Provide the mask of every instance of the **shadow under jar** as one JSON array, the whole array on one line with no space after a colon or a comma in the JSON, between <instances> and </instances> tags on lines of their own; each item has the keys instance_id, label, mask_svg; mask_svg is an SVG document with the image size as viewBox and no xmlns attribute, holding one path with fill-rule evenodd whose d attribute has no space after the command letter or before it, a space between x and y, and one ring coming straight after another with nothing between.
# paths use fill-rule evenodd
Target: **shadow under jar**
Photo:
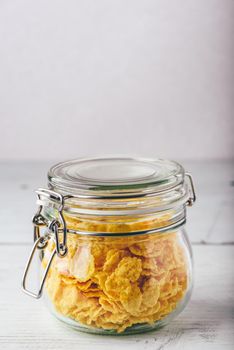
<instances>
[{"instance_id":1,"label":"shadow under jar","mask_svg":"<svg viewBox=\"0 0 234 350\"><path fill-rule=\"evenodd\" d=\"M144 332L158 328L166 324L182 311L190 297L192 286L192 259L191 248L184 227L186 220L186 207L192 205L195 200L194 188L191 176L185 172L182 166L175 162L161 159L124 158L120 157L110 158L79 159L56 164L48 172L49 188L37 190L39 209L33 219L35 243L23 276L23 288L26 293L36 298L42 296L43 286L47 304L55 316L76 329L92 333L109 334L128 334ZM41 279L39 291L36 295L26 288L26 278L34 254L39 248L41 263Z\"/></svg>"}]
</instances>

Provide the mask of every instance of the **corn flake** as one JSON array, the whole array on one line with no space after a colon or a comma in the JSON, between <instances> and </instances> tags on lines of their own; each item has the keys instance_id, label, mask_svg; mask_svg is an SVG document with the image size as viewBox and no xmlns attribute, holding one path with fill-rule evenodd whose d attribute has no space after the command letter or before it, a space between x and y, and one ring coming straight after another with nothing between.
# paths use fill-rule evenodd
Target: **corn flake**
<instances>
[{"instance_id":1,"label":"corn flake","mask_svg":"<svg viewBox=\"0 0 234 350\"><path fill-rule=\"evenodd\" d=\"M66 257L62 258L55 257L46 281L47 293L57 312L84 325L109 330L114 330L120 333L130 326L143 323L153 324L168 315L175 309L186 293L188 282L188 276L186 256L180 243L177 239L177 232L161 234L153 234L140 238L136 236L116 238L104 237L92 239L82 238L73 234L68 235L68 253ZM69 228L97 232L128 232L160 226L160 219L147 220L137 223L130 218L124 222L117 218L110 223L94 221L90 223L67 216L66 220ZM51 239L46 249L42 264L43 268L46 267L49 257L54 248L54 243ZM162 220L170 220L166 216Z\"/></svg>"}]
</instances>

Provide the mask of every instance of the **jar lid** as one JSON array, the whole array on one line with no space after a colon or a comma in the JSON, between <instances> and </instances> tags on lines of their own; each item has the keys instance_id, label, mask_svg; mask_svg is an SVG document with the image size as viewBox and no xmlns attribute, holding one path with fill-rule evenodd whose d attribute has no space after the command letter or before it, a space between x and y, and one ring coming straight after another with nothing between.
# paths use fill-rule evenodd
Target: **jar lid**
<instances>
[{"instance_id":1,"label":"jar lid","mask_svg":"<svg viewBox=\"0 0 234 350\"><path fill-rule=\"evenodd\" d=\"M48 174L49 184L50 188L55 189L63 194L81 197L88 197L92 196L99 197L133 197L151 193L157 193L171 189L183 183L184 179L184 170L182 166L176 162L162 159L135 158L129 157L104 157L100 158L84 158L67 161L57 164L50 169Z\"/></svg>"}]
</instances>

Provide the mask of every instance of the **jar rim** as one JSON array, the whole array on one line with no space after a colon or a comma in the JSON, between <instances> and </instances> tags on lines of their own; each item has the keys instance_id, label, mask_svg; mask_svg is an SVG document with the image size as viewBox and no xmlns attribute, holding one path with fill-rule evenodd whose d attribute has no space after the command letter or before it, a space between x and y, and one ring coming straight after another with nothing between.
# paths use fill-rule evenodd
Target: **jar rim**
<instances>
[{"instance_id":1,"label":"jar rim","mask_svg":"<svg viewBox=\"0 0 234 350\"><path fill-rule=\"evenodd\" d=\"M83 158L62 162L55 165L48 171L49 189L57 193L63 197L64 201L64 210L74 215L79 214L103 216L104 215L108 216L137 215L163 211L173 209L177 207L182 207L187 204L190 205L195 201L195 195L191 175L185 172L183 167L178 162L157 158L143 158L120 156L113 157L105 156L103 157ZM53 202L53 196L47 201L47 205L56 207L57 201ZM39 200L38 203L43 205L43 201Z\"/></svg>"},{"instance_id":2,"label":"jar rim","mask_svg":"<svg viewBox=\"0 0 234 350\"><path fill-rule=\"evenodd\" d=\"M146 158L119 156L114 157L102 156L104 157L84 158L80 158L59 163L51 167L48 173L49 188L57 191L65 195L70 195L76 197L103 199L106 198L128 198L141 197L152 194L158 194L162 192L167 192L177 187L184 182L184 169L178 162L157 158Z\"/></svg>"}]
</instances>

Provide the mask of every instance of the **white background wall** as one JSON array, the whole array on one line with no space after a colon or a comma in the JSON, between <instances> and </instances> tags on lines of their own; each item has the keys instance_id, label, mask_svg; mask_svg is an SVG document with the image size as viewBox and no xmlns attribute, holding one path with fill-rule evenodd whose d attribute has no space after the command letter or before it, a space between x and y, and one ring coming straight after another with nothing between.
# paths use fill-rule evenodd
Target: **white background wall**
<instances>
[{"instance_id":1,"label":"white background wall","mask_svg":"<svg viewBox=\"0 0 234 350\"><path fill-rule=\"evenodd\" d=\"M233 157L234 63L234 1L230 0L82 0L0 0L0 159L63 159L101 153L130 153L175 158L229 158Z\"/></svg>"}]
</instances>

